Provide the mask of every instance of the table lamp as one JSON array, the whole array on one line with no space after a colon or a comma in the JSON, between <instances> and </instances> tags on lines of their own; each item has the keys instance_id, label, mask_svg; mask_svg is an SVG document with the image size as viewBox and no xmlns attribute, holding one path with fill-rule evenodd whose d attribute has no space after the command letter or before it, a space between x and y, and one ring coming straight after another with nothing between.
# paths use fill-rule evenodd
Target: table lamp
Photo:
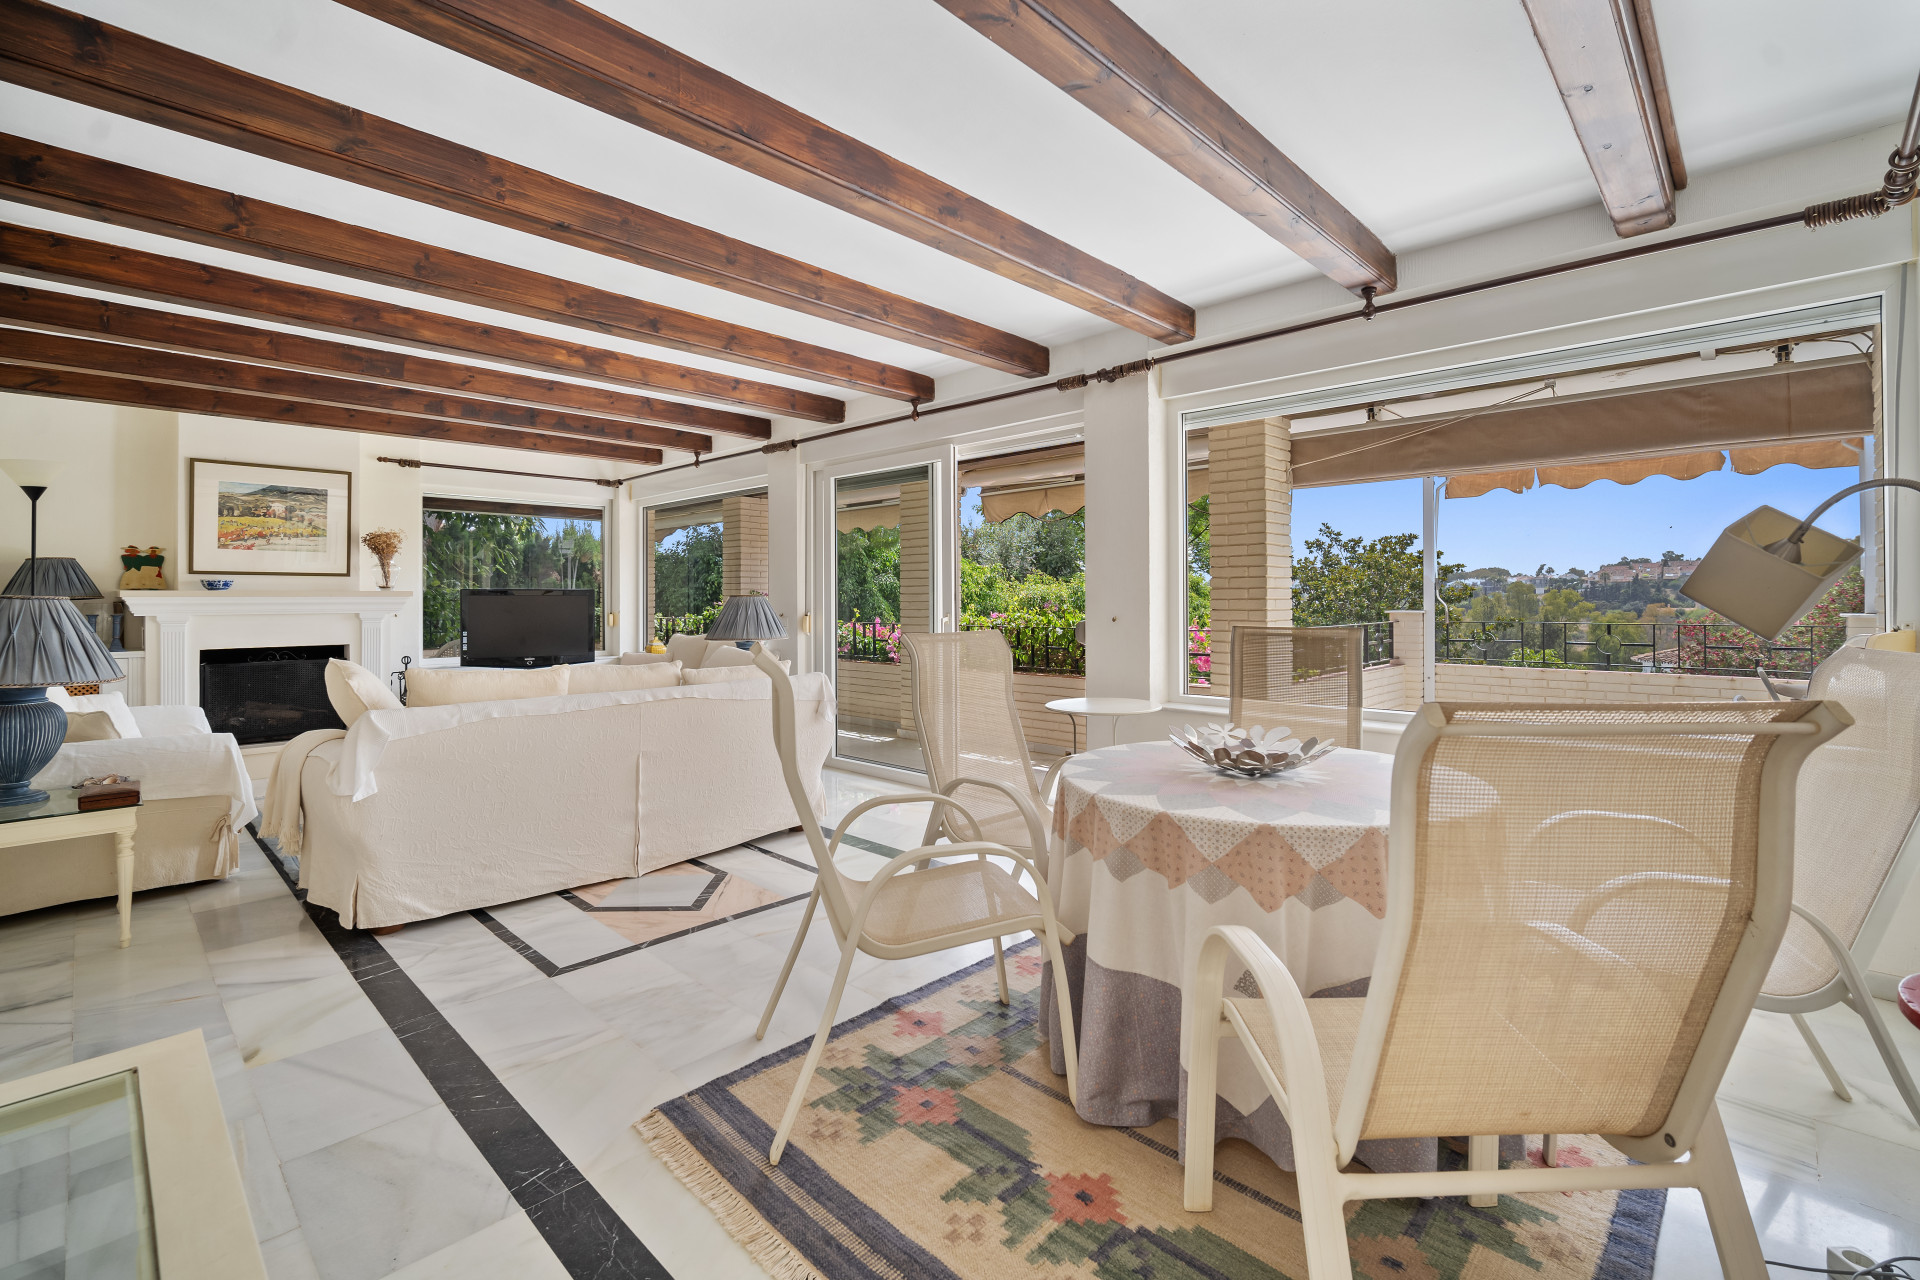
<instances>
[{"instance_id":1,"label":"table lamp","mask_svg":"<svg viewBox=\"0 0 1920 1280\"><path fill-rule=\"evenodd\" d=\"M705 633L707 640L734 641L739 649L750 649L754 642L785 638L786 630L767 597L759 592L728 597L721 611Z\"/></svg>"},{"instance_id":2,"label":"table lamp","mask_svg":"<svg viewBox=\"0 0 1920 1280\"><path fill-rule=\"evenodd\" d=\"M104 595L76 559L69 557L38 557L29 555L0 593L6 596L53 595L74 599L99 599Z\"/></svg>"},{"instance_id":3,"label":"table lamp","mask_svg":"<svg viewBox=\"0 0 1920 1280\"><path fill-rule=\"evenodd\" d=\"M0 806L37 803L48 799L45 792L32 788L31 779L51 761L64 741L67 727L66 711L46 698L46 687L53 684L106 683L125 678L107 649L68 598L53 596L0 597Z\"/></svg>"},{"instance_id":4,"label":"table lamp","mask_svg":"<svg viewBox=\"0 0 1920 1280\"><path fill-rule=\"evenodd\" d=\"M1814 528L1813 521L1840 500L1873 487L1902 487L1920 490L1920 482L1904 479L1876 479L1853 485L1831 496L1801 522L1767 505L1756 509L1727 527L1679 590L1691 599L1756 634L1772 641L1819 602L1831 585L1862 553L1861 545Z\"/></svg>"}]
</instances>

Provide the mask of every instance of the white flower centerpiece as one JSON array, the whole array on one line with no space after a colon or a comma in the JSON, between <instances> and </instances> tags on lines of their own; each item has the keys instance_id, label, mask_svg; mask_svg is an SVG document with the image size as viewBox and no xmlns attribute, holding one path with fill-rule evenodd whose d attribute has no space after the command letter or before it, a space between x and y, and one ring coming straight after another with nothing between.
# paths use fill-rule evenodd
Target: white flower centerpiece
<instances>
[{"instance_id":1,"label":"white flower centerpiece","mask_svg":"<svg viewBox=\"0 0 1920 1280\"><path fill-rule=\"evenodd\" d=\"M1221 772L1235 776L1255 778L1273 776L1319 759L1334 750L1334 744L1311 736L1304 741L1289 736L1289 728L1246 728L1210 723L1197 729L1190 725L1170 734L1171 741L1200 761Z\"/></svg>"}]
</instances>

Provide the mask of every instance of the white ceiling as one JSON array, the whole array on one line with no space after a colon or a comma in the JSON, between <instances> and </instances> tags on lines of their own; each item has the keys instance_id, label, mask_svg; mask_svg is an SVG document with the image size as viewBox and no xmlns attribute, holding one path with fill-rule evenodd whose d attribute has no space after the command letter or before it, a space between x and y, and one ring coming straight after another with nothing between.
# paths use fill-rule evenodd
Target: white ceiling
<instances>
[{"instance_id":1,"label":"white ceiling","mask_svg":"<svg viewBox=\"0 0 1920 1280\"><path fill-rule=\"evenodd\" d=\"M929 0L592 0L610 15L1200 307L1313 274L1295 257ZM1599 200L1518 0L1118 0L1140 23L1400 253ZM326 0L65 0L83 13L1052 345L1105 331L1107 322L791 191L617 121ZM1903 115L1920 62L1920 7L1907 0L1657 0L1656 9L1685 157L1695 175L1885 124ZM35 139L939 375L966 367L948 357L15 87L0 86L3 127ZM5 206L14 220L579 340L578 332L74 219ZM595 337L594 342L711 368L717 362ZM810 385L757 370L739 370L761 381Z\"/></svg>"}]
</instances>

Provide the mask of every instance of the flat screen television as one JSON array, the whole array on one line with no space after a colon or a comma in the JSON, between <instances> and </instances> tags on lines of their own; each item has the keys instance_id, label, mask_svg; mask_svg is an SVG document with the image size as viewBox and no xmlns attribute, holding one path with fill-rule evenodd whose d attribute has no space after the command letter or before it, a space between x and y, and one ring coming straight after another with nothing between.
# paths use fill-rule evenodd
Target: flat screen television
<instances>
[{"instance_id":1,"label":"flat screen television","mask_svg":"<svg viewBox=\"0 0 1920 1280\"><path fill-rule=\"evenodd\" d=\"M593 661L595 648L594 621L594 592L589 589L466 589L461 592L461 660L462 666L533 667Z\"/></svg>"}]
</instances>

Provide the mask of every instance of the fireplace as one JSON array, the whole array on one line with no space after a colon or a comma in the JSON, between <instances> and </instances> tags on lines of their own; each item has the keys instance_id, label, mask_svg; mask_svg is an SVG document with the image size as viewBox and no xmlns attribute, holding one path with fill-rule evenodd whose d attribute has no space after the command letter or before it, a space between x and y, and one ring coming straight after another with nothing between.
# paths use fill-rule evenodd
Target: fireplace
<instances>
[{"instance_id":1,"label":"fireplace","mask_svg":"<svg viewBox=\"0 0 1920 1280\"><path fill-rule=\"evenodd\" d=\"M311 645L200 650L200 702L214 732L231 732L241 744L284 742L307 730L345 727L332 707L325 688L324 673L328 658L347 658L346 645Z\"/></svg>"}]
</instances>

